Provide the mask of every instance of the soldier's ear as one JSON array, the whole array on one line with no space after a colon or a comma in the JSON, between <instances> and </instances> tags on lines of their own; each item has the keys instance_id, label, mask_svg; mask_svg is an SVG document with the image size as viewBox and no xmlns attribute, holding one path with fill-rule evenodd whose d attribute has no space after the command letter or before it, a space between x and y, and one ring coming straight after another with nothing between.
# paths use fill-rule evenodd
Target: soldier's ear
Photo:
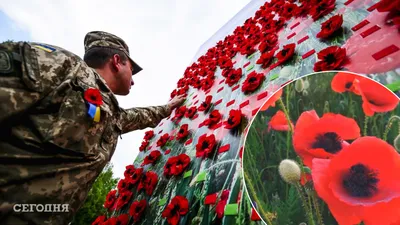
<instances>
[{"instance_id":1,"label":"soldier's ear","mask_svg":"<svg viewBox=\"0 0 400 225\"><path fill-rule=\"evenodd\" d=\"M121 68L122 63L121 60L120 56L118 54L114 54L112 58L111 59L111 66L114 71L119 72Z\"/></svg>"}]
</instances>

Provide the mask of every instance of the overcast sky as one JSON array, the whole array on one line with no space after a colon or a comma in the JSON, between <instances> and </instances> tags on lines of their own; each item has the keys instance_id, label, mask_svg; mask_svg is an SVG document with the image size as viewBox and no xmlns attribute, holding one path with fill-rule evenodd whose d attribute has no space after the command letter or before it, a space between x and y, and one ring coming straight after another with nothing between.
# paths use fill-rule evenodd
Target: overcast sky
<instances>
[{"instance_id":1,"label":"overcast sky","mask_svg":"<svg viewBox=\"0 0 400 225\"><path fill-rule=\"evenodd\" d=\"M205 42L247 4L251 0L154 0L150 1L128 0L116 0L112 1L98 0L86 0L82 1L74 0L63 1L57 0L39 0L33 1L13 0L11 1L0 1L0 42L10 39L18 40L38 41L55 45L65 48L82 57L84 52L83 39L87 32L95 30L101 30L113 33L124 39L129 45L133 59L145 69L134 77L135 85L128 96L118 97L121 106L125 108L139 106L160 105L168 102L170 92L174 89L179 78L181 78L186 67L191 63L199 48ZM118 143L117 149L111 161L114 165L115 176L122 177L126 165L132 164L138 153L138 149L144 135L144 131L135 131L125 135Z\"/></svg>"}]
</instances>

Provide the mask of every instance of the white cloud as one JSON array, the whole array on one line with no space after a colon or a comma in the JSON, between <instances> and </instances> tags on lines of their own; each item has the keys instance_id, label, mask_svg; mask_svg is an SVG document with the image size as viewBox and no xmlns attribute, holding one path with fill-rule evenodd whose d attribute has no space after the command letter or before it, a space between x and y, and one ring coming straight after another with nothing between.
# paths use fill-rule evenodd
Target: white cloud
<instances>
[{"instance_id":1,"label":"white cloud","mask_svg":"<svg viewBox=\"0 0 400 225\"><path fill-rule=\"evenodd\" d=\"M176 83L192 60L200 46L205 42L249 2L249 0L158 0L148 1L130 0L112 1L100 0L80 1L76 0L64 1L42 0L34 1L14 0L0 2L0 9L14 22L14 26L29 33L33 40L60 46L73 52L78 55L83 56L83 38L86 33L93 30L101 30L113 33L124 39L130 47L132 57L145 69L134 78L135 84L128 96L118 97L121 106L125 108L136 106L144 106L165 104L169 99L169 94L175 88ZM123 136L112 159L115 175L121 177L126 165L131 164L137 156L139 147L145 131L135 131Z\"/></svg>"}]
</instances>

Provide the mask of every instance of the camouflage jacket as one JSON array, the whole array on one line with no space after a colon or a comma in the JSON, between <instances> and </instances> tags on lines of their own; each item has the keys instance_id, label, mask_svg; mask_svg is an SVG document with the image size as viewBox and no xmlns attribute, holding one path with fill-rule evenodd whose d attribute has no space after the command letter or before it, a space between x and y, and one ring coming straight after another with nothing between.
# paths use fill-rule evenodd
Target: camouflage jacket
<instances>
[{"instance_id":1,"label":"camouflage jacket","mask_svg":"<svg viewBox=\"0 0 400 225\"><path fill-rule=\"evenodd\" d=\"M68 223L84 201L94 181L114 153L119 135L135 130L153 127L170 114L168 106L159 106L125 109L119 107L117 100L100 75L93 69L87 66L81 58L59 47L37 43L18 42L0 45L0 152L0 220L8 224L47 224L64 224ZM88 113L88 107L84 97L84 91L89 88L99 89L104 103L100 107L100 121L95 123ZM68 204L68 212L50 213L35 211L15 212L15 204ZM1 51L3 48L10 51Z\"/></svg>"}]
</instances>

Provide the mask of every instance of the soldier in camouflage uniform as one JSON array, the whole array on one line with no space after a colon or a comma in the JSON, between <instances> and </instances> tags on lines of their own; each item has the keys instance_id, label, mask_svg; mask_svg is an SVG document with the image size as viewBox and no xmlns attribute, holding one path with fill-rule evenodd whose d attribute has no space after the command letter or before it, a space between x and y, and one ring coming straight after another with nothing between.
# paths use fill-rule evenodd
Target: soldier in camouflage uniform
<instances>
[{"instance_id":1,"label":"soldier in camouflage uniform","mask_svg":"<svg viewBox=\"0 0 400 225\"><path fill-rule=\"evenodd\" d=\"M128 46L120 37L104 32L89 32L85 38L85 54L84 61L76 55L59 47L45 44L28 42L10 42L0 44L0 224L67 224L82 205L93 183L104 167L110 160L115 150L118 138L122 134L135 130L154 127L164 118L170 115L171 111L183 102L183 95L172 99L167 105L126 109L120 108L114 94L127 95L133 82L131 76L142 69L130 58ZM101 93L102 103L99 107L100 119L97 123L88 113L88 103L83 94L90 88L97 90ZM43 204L45 208L34 206L19 204ZM69 204L67 209L61 208L59 204ZM55 204L53 208L47 208L46 204Z\"/></svg>"}]
</instances>

